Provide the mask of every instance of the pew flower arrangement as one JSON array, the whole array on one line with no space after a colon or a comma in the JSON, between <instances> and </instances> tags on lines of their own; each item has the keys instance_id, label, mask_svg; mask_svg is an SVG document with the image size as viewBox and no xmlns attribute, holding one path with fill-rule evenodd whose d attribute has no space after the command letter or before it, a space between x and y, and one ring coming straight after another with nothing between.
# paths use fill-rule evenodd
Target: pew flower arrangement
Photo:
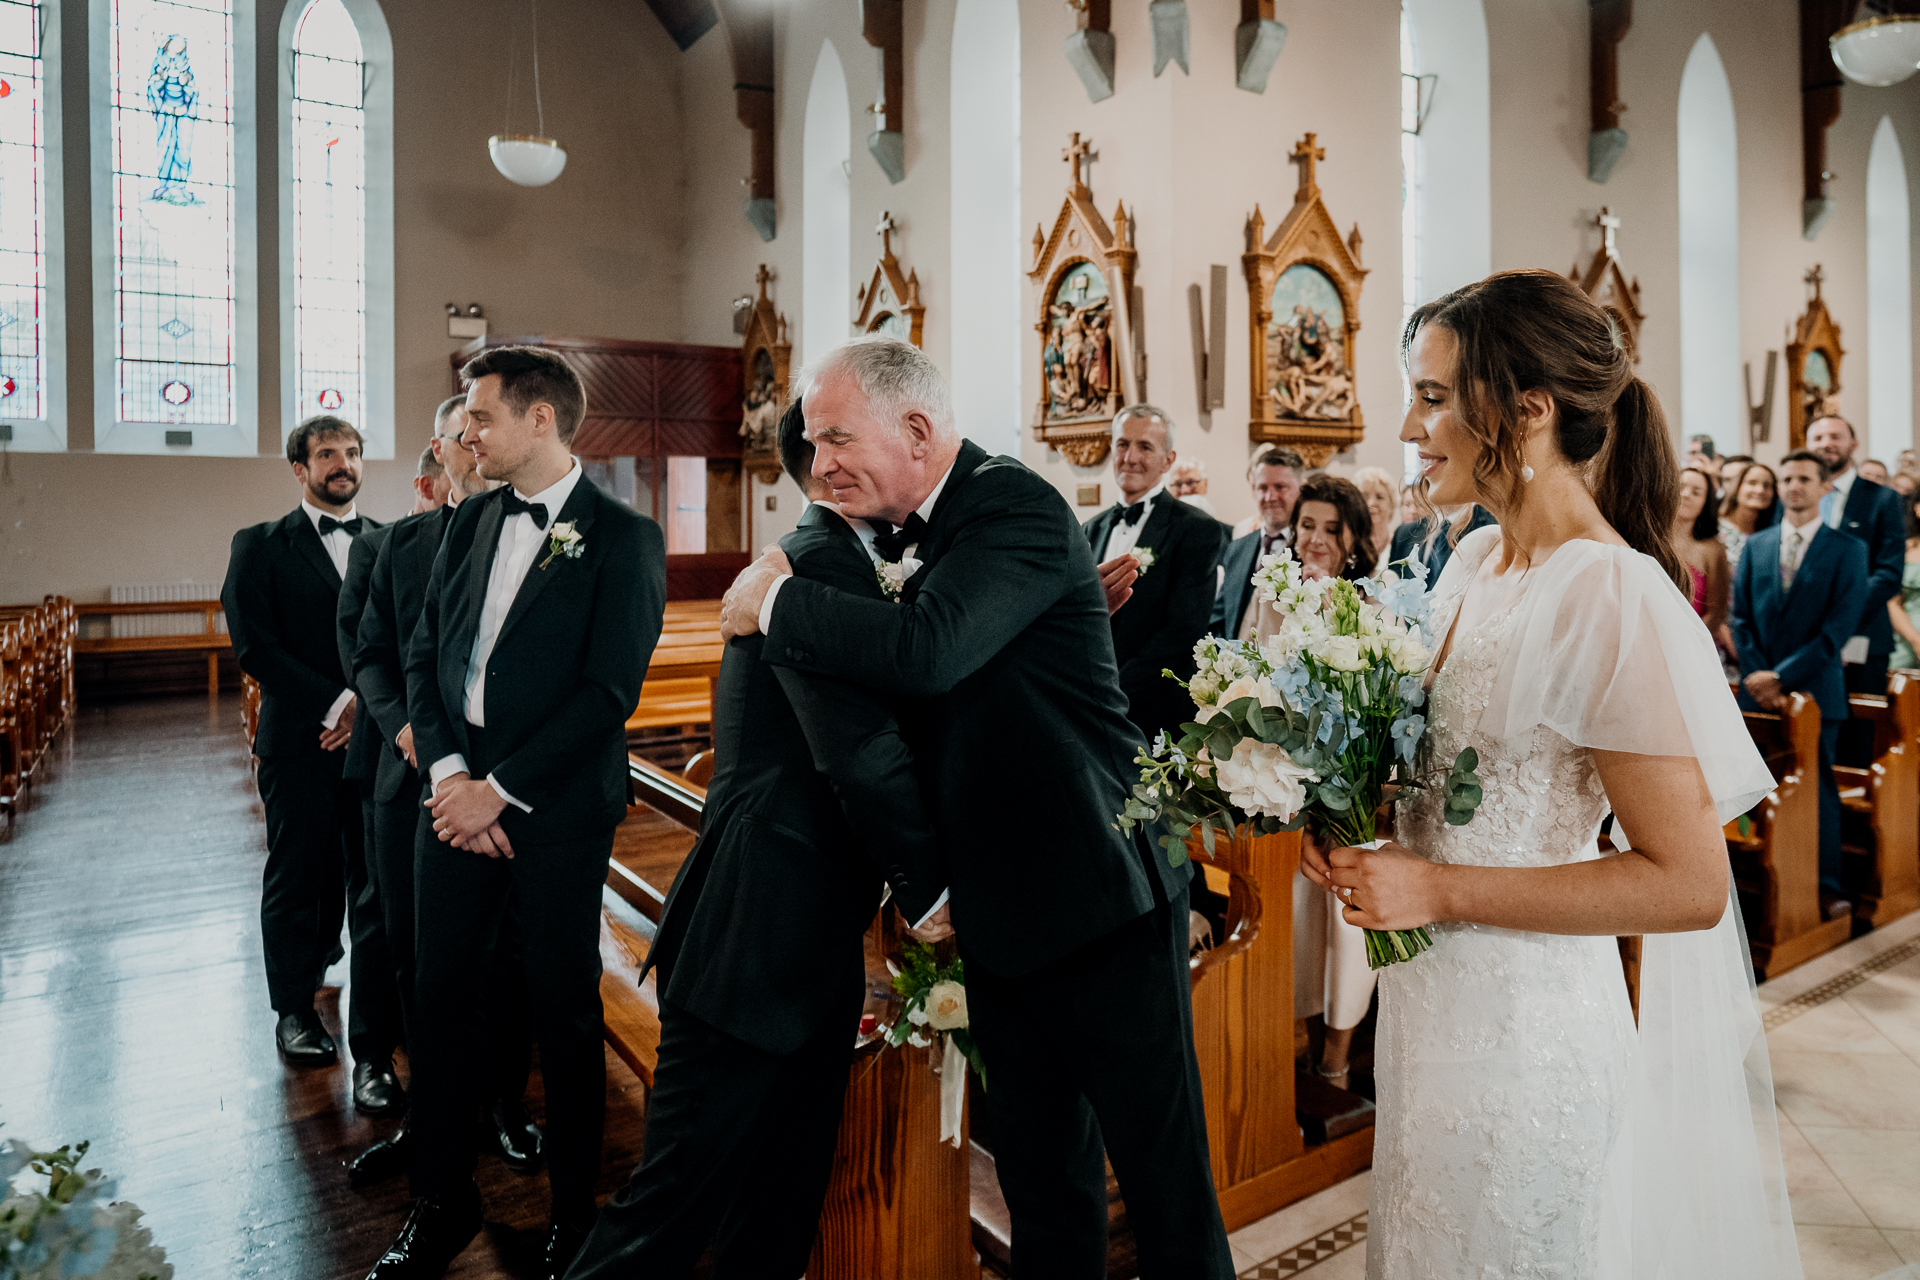
<instances>
[{"instance_id":1,"label":"pew flower arrangement","mask_svg":"<svg viewBox=\"0 0 1920 1280\"><path fill-rule=\"evenodd\" d=\"M904 969L887 960L894 990L904 999L901 1015L885 1033L889 1046L907 1044L923 1048L944 1041L939 1072L941 1079L941 1139L959 1147L961 1138L959 1124L965 1097L965 1072L969 1066L986 1086L986 1075L980 1051L970 1032L963 962L958 958L941 966L932 945L909 941L902 953Z\"/></svg>"},{"instance_id":2,"label":"pew flower arrangement","mask_svg":"<svg viewBox=\"0 0 1920 1280\"><path fill-rule=\"evenodd\" d=\"M1124 831L1139 822L1165 821L1174 833L1160 838L1171 866L1186 860L1186 832L1197 826L1205 853L1214 857L1217 835L1267 834L1311 823L1317 834L1341 846L1375 847L1377 814L1390 789L1442 785L1449 824L1469 823L1481 799L1476 752L1467 748L1442 772L1433 765L1426 735L1424 676L1431 662L1430 597L1417 562L1405 577L1390 570L1375 580L1305 579L1289 551L1264 557L1252 580L1261 599L1273 604L1286 621L1264 645L1205 636L1195 647L1196 675L1183 683L1197 711L1176 742L1165 734L1140 758L1140 779L1117 824ZM1369 964L1375 969L1415 956L1432 944L1422 929L1366 933Z\"/></svg>"},{"instance_id":3,"label":"pew flower arrangement","mask_svg":"<svg viewBox=\"0 0 1920 1280\"><path fill-rule=\"evenodd\" d=\"M78 1165L90 1146L85 1142L51 1151L37 1151L16 1140L0 1143L0 1181L7 1193L0 1201L0 1280L64 1280L68 1277L89 1276L107 1280L172 1280L173 1268L152 1241L150 1230L137 1224L142 1212L133 1204L109 1202L114 1185L98 1169L82 1171ZM48 1180L45 1191L12 1185L23 1170Z\"/></svg>"}]
</instances>

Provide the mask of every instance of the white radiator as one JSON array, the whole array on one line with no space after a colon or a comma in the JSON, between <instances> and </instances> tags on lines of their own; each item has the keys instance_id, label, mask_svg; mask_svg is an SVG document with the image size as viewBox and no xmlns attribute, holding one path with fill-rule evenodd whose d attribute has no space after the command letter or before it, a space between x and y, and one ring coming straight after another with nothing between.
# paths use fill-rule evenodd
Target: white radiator
<instances>
[{"instance_id":1,"label":"white radiator","mask_svg":"<svg viewBox=\"0 0 1920 1280\"><path fill-rule=\"evenodd\" d=\"M198 611L186 613L130 614L110 616L110 635L114 638L163 635L200 634L204 627L204 616ZM219 597L220 585L185 581L171 584L119 585L110 588L109 602L114 604L164 601L213 599ZM224 613L215 615L215 631L223 634L227 631Z\"/></svg>"}]
</instances>

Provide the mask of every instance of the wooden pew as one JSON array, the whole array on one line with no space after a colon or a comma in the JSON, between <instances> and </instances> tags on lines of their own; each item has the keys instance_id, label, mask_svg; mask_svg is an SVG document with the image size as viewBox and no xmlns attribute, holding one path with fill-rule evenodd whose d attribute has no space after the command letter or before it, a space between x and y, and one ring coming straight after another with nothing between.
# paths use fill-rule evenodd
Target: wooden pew
<instances>
[{"instance_id":1,"label":"wooden pew","mask_svg":"<svg viewBox=\"0 0 1920 1280\"><path fill-rule=\"evenodd\" d=\"M1818 751L1821 720L1819 706L1806 694L1794 693L1781 714L1744 712L1745 724L1778 782L1775 788L1747 819L1746 831L1737 817L1724 830L1757 974L1763 980L1786 971L1849 940L1852 919L1824 920L1819 899Z\"/></svg>"},{"instance_id":2,"label":"wooden pew","mask_svg":"<svg viewBox=\"0 0 1920 1280\"><path fill-rule=\"evenodd\" d=\"M221 656L233 652L230 635L216 631L216 620L224 610L221 601L212 600L123 603L90 602L76 606L80 616L202 614L202 628L194 633L117 637L93 637L76 639L74 646L78 653L109 656L137 653L203 653L206 659L208 698L217 700L219 688L219 664Z\"/></svg>"},{"instance_id":3,"label":"wooden pew","mask_svg":"<svg viewBox=\"0 0 1920 1280\"><path fill-rule=\"evenodd\" d=\"M39 605L0 606L0 809L13 815L37 764L55 736L67 722L73 707L72 645L77 622L72 602L64 597L47 596Z\"/></svg>"},{"instance_id":4,"label":"wooden pew","mask_svg":"<svg viewBox=\"0 0 1920 1280\"><path fill-rule=\"evenodd\" d=\"M710 724L712 702L724 646L720 638L720 600L670 602L667 606L661 636L651 658L639 701L626 726L630 739L645 730Z\"/></svg>"},{"instance_id":5,"label":"wooden pew","mask_svg":"<svg viewBox=\"0 0 1920 1280\"><path fill-rule=\"evenodd\" d=\"M1875 722L1874 762L1867 768L1835 767L1843 805L1843 883L1852 902L1854 919L1876 928L1920 908L1920 677L1896 672L1890 675L1887 696L1852 695L1852 717Z\"/></svg>"}]
</instances>

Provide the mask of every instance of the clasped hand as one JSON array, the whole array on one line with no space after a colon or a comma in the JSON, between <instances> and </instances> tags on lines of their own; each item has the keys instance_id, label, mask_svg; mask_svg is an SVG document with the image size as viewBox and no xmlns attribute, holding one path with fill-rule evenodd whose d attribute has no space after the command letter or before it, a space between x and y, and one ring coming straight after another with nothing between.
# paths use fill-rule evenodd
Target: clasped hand
<instances>
[{"instance_id":1,"label":"clasped hand","mask_svg":"<svg viewBox=\"0 0 1920 1280\"><path fill-rule=\"evenodd\" d=\"M1391 840L1375 850L1331 846L1309 832L1303 832L1301 870L1310 881L1334 894L1343 904L1343 917L1349 924L1377 931L1410 930L1443 918L1440 900L1440 868Z\"/></svg>"},{"instance_id":2,"label":"clasped hand","mask_svg":"<svg viewBox=\"0 0 1920 1280\"><path fill-rule=\"evenodd\" d=\"M426 804L433 816L433 830L440 841L450 843L454 848L483 854L490 857L511 859L514 855L511 844L497 820L507 803L485 779L474 779L463 772L450 775L442 781Z\"/></svg>"},{"instance_id":3,"label":"clasped hand","mask_svg":"<svg viewBox=\"0 0 1920 1280\"><path fill-rule=\"evenodd\" d=\"M1110 615L1116 612L1133 595L1133 585L1139 575L1139 561L1130 553L1125 553L1097 566Z\"/></svg>"},{"instance_id":4,"label":"clasped hand","mask_svg":"<svg viewBox=\"0 0 1920 1280\"><path fill-rule=\"evenodd\" d=\"M759 614L768 592L780 577L792 575L791 565L783 550L776 544L769 544L758 559L740 573L722 598L721 633L723 641L759 633Z\"/></svg>"}]
</instances>

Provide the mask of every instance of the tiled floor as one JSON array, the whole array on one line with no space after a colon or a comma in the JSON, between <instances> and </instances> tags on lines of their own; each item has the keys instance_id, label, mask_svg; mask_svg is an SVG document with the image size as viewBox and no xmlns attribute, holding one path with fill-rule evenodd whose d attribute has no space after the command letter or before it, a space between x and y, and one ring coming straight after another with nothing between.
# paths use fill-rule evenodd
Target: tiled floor
<instances>
[{"instance_id":1,"label":"tiled floor","mask_svg":"<svg viewBox=\"0 0 1920 1280\"><path fill-rule=\"evenodd\" d=\"M1784 975L1759 990L1773 1067L1782 1146L1800 1251L1807 1280L1920 1280L1920 913L1915 913ZM1365 1219L1372 1175L1365 1173L1234 1233L1230 1238L1242 1280L1276 1280L1305 1274L1313 1280L1361 1280L1365 1275Z\"/></svg>"}]
</instances>

